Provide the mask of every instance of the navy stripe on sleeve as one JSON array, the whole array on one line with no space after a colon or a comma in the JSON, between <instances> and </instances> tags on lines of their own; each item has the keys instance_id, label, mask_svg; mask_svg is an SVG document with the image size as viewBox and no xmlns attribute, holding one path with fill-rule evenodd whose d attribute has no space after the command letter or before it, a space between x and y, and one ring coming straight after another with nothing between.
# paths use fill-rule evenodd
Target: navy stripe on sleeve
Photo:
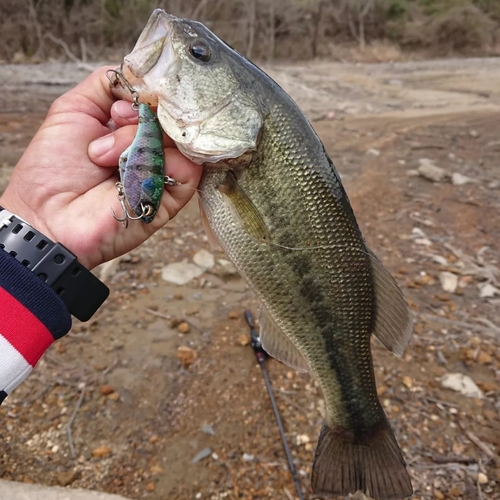
<instances>
[{"instance_id":1,"label":"navy stripe on sleeve","mask_svg":"<svg viewBox=\"0 0 500 500\"><path fill-rule=\"evenodd\" d=\"M66 305L58 295L49 286L36 276L13 257L3 250L0 250L0 286L35 315L45 326L50 331L54 338L57 339L65 335L71 328L71 316ZM1 311L1 303L0 310L3 314L8 313L8 311Z\"/></svg>"}]
</instances>

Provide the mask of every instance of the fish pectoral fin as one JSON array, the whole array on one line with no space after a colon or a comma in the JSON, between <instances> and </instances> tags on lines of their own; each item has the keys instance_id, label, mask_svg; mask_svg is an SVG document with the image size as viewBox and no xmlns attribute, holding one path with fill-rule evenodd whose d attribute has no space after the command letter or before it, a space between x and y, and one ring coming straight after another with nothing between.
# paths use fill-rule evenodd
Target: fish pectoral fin
<instances>
[{"instance_id":1,"label":"fish pectoral fin","mask_svg":"<svg viewBox=\"0 0 500 500\"><path fill-rule=\"evenodd\" d=\"M228 171L225 183L218 188L222 195L225 201L230 207L236 218L249 235L255 239L263 243L270 243L270 233L260 213L238 182L233 171Z\"/></svg>"},{"instance_id":2,"label":"fish pectoral fin","mask_svg":"<svg viewBox=\"0 0 500 500\"><path fill-rule=\"evenodd\" d=\"M203 227L205 231L208 241L210 245L213 250L219 250L221 247L209 223L208 218L204 209L201 198L198 197L199 208Z\"/></svg>"},{"instance_id":3,"label":"fish pectoral fin","mask_svg":"<svg viewBox=\"0 0 500 500\"><path fill-rule=\"evenodd\" d=\"M259 320L260 328L260 338L263 349L272 357L298 371L304 373L309 371L308 365L302 355L283 332L271 317L267 310L263 306Z\"/></svg>"},{"instance_id":4,"label":"fish pectoral fin","mask_svg":"<svg viewBox=\"0 0 500 500\"><path fill-rule=\"evenodd\" d=\"M411 338L413 326L412 314L407 302L393 277L391 275L374 254L369 250L370 259L374 280L374 289L376 298L377 310L374 334L388 350L398 356L402 355Z\"/></svg>"}]
</instances>

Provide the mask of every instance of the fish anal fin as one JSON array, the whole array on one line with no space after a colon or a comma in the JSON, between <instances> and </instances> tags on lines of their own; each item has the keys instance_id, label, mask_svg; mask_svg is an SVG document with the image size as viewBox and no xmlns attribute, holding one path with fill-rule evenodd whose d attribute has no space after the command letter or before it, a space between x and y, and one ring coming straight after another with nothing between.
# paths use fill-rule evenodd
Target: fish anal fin
<instances>
[{"instance_id":1,"label":"fish anal fin","mask_svg":"<svg viewBox=\"0 0 500 500\"><path fill-rule=\"evenodd\" d=\"M239 184L233 171L229 170L226 178L226 182L218 188L225 200L229 205L241 225L251 237L259 241L265 243L270 241L270 233L261 215L250 198Z\"/></svg>"},{"instance_id":2,"label":"fish anal fin","mask_svg":"<svg viewBox=\"0 0 500 500\"><path fill-rule=\"evenodd\" d=\"M413 326L412 314L407 302L393 277L392 276L373 253L369 251L371 265L373 276L377 310L376 314L374 334L386 348L397 356L402 355L411 338Z\"/></svg>"},{"instance_id":3,"label":"fish anal fin","mask_svg":"<svg viewBox=\"0 0 500 500\"><path fill-rule=\"evenodd\" d=\"M378 500L394 500L411 496L413 491L410 478L406 469L406 465L396 440L387 422L382 422L379 428L369 437L361 441L354 440L352 434L344 431L340 428L331 427L325 424L321 430L313 464L311 484L314 492L320 495L346 496L359 490Z\"/></svg>"},{"instance_id":4,"label":"fish anal fin","mask_svg":"<svg viewBox=\"0 0 500 500\"><path fill-rule=\"evenodd\" d=\"M259 320L260 328L260 338L262 346L269 355L281 362L300 372L304 373L309 371L306 361L301 354L271 317L267 310L263 306Z\"/></svg>"},{"instance_id":5,"label":"fish anal fin","mask_svg":"<svg viewBox=\"0 0 500 500\"><path fill-rule=\"evenodd\" d=\"M202 223L204 229L209 243L212 250L220 250L221 246L218 241L208 221L208 218L204 209L202 202L200 198L198 198L200 212Z\"/></svg>"}]
</instances>

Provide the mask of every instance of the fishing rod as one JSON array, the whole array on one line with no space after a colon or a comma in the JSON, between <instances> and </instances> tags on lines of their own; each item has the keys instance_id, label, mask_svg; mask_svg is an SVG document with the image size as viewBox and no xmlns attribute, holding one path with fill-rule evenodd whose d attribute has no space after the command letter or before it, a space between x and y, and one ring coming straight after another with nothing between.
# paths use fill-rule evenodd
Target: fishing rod
<instances>
[{"instance_id":1,"label":"fishing rod","mask_svg":"<svg viewBox=\"0 0 500 500\"><path fill-rule=\"evenodd\" d=\"M299 500L304 500L299 479L295 467L289 447L287 442L285 433L272 388L265 362L268 356L261 344L260 337L256 331L252 314L249 310L245 310L244 313L245 318L250 328L251 338L251 344L260 367L263 374L266 386L271 402L276 421L278 426L283 446L287 459L289 468L292 475Z\"/></svg>"}]
</instances>

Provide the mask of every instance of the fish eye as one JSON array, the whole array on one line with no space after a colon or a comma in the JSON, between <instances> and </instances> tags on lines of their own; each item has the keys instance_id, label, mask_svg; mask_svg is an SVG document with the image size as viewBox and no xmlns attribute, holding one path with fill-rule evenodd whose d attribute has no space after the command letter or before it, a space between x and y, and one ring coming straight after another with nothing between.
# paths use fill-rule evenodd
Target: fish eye
<instances>
[{"instance_id":1,"label":"fish eye","mask_svg":"<svg viewBox=\"0 0 500 500\"><path fill-rule=\"evenodd\" d=\"M189 51L192 57L197 60L203 62L208 62L211 57L211 51L209 46L204 42L199 40L192 43L189 48Z\"/></svg>"}]
</instances>

